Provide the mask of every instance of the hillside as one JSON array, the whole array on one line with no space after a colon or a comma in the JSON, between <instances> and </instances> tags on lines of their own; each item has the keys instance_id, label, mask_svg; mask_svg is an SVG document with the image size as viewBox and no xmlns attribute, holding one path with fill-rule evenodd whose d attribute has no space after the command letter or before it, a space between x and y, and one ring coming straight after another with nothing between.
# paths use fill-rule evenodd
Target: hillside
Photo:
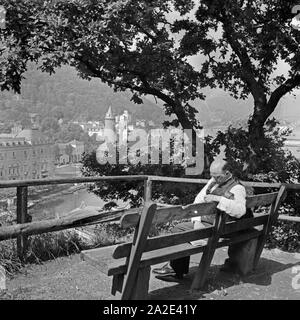
<instances>
[{"instance_id":1,"label":"hillside","mask_svg":"<svg viewBox=\"0 0 300 320\"><path fill-rule=\"evenodd\" d=\"M144 104L138 105L130 101L131 95L130 91L122 92L116 92L96 78L90 81L80 79L73 68L65 66L60 69L52 76L37 70L31 65L25 76L20 97L10 92L0 92L0 121L4 122L28 119L28 113L40 113L43 119L47 117L62 118L67 121L72 120L103 120L109 105L111 105L115 114L120 114L126 109L132 114L133 120L138 119L152 120L159 126L167 118L164 114L161 100L156 103L152 97L144 100ZM204 90L207 100L196 100L191 103L198 111L197 117L205 128L213 126L228 125L242 119L247 119L252 112L253 102L251 98L246 100L236 100L220 89ZM300 94L295 97L290 95L283 98L273 115L280 120L294 122L300 119Z\"/></svg>"},{"instance_id":2,"label":"hillside","mask_svg":"<svg viewBox=\"0 0 300 320\"><path fill-rule=\"evenodd\" d=\"M102 120L110 104L116 114L121 113L126 109L136 118L150 120L154 120L159 123L163 121L163 111L161 107L146 99L142 105L137 105L130 101L131 96L130 92L115 93L111 88L96 79L89 81L78 78L75 70L69 67L63 67L51 76L36 70L33 66L26 72L22 87L22 91L20 97L8 92L4 92L0 93L0 118L2 121L9 120L19 120L23 118L27 112L35 113L40 113L42 118L47 116L62 117L66 120Z\"/></svg>"}]
</instances>

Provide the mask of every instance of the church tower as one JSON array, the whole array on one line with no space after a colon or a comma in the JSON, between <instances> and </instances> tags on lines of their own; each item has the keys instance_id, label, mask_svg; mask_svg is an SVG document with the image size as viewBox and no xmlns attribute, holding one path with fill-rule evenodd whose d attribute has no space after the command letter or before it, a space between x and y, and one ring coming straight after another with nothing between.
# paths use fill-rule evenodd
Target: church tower
<instances>
[{"instance_id":1,"label":"church tower","mask_svg":"<svg viewBox=\"0 0 300 320\"><path fill-rule=\"evenodd\" d=\"M111 106L109 106L109 108L106 114L105 119L105 129L109 129L115 131L115 119L113 115Z\"/></svg>"},{"instance_id":2,"label":"church tower","mask_svg":"<svg viewBox=\"0 0 300 320\"><path fill-rule=\"evenodd\" d=\"M109 106L109 108L105 116L105 125L104 129L111 133L111 137L114 141L115 127L115 117L113 115L111 106Z\"/></svg>"}]
</instances>

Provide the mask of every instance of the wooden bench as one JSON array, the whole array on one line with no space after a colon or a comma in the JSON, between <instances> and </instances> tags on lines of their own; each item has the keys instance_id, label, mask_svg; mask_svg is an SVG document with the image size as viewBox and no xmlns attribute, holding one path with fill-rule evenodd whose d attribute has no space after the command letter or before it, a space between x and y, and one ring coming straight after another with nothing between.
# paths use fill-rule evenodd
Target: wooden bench
<instances>
[{"instance_id":1,"label":"wooden bench","mask_svg":"<svg viewBox=\"0 0 300 320\"><path fill-rule=\"evenodd\" d=\"M82 259L89 262L102 272L113 277L112 288L112 294L115 295L117 291L121 293L121 299L125 300L132 299L147 299L151 267L153 265L175 259L203 252L200 263L193 280L191 290L197 290L203 287L209 267L216 249L233 244L255 239L255 252L251 264L251 270L256 268L268 234L272 225L277 219L279 206L285 195L285 189L283 185L278 192L270 193L247 197L247 208L253 208L261 206L270 206L268 213L258 215L252 218L229 222L225 213L217 210L215 203L193 204L184 207L178 206L159 208L152 202L146 202L141 213L136 212L124 214L120 221L122 228L135 227L135 231L133 241L113 246L83 251L81 255ZM214 226L188 231L149 238L148 235L151 227L175 220L216 213L217 212ZM188 242L207 238L207 245L193 246ZM242 230L246 231L230 237L227 236Z\"/></svg>"}]
</instances>

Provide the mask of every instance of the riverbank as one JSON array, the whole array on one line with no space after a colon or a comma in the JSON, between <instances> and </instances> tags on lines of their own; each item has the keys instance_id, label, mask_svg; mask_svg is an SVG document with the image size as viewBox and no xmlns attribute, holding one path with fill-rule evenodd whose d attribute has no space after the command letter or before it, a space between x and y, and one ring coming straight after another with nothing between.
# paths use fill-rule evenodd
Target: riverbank
<instances>
[{"instance_id":1,"label":"riverbank","mask_svg":"<svg viewBox=\"0 0 300 320\"><path fill-rule=\"evenodd\" d=\"M43 200L50 199L54 194L59 194L62 190L63 194L67 194L70 188L70 192L85 188L85 184L81 184L74 186L71 184L66 184L64 185L50 185L32 186L28 188L28 207L32 206L36 203ZM57 166L54 171L53 179L66 178L76 178L81 177L81 164L68 164L70 165ZM2 188L0 191L0 210L14 210L16 203L16 188Z\"/></svg>"}]
</instances>

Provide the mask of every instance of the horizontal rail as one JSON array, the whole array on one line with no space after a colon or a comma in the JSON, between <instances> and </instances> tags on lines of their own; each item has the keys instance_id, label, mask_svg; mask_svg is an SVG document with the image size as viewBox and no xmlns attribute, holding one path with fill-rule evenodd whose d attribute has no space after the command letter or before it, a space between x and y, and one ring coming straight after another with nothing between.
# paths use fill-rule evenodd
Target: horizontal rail
<instances>
[{"instance_id":1,"label":"horizontal rail","mask_svg":"<svg viewBox=\"0 0 300 320\"><path fill-rule=\"evenodd\" d=\"M210 180L206 179L198 179L174 177L153 176L148 176L151 181L171 182L178 183L184 183L201 184L205 184ZM244 181L240 181L246 186L256 187L267 188L279 188L283 184L281 183L275 183ZM300 190L300 184L285 184L285 185L287 189L291 189Z\"/></svg>"},{"instance_id":2,"label":"horizontal rail","mask_svg":"<svg viewBox=\"0 0 300 320\"><path fill-rule=\"evenodd\" d=\"M144 181L148 179L150 181L171 182L178 183L205 184L208 182L208 179L195 179L191 178L169 177L160 176L142 175L124 175L120 176L106 176L69 178L49 179L35 179L23 181L24 180L6 181L0 181L0 188L8 188L32 186L47 185L65 184L78 183L90 183L104 181L115 181L113 180L126 181L139 180ZM241 181L246 186L258 187L265 188L278 188L283 184L279 183L267 183L263 182ZM300 184L285 184L287 189L296 190L300 190Z\"/></svg>"},{"instance_id":3,"label":"horizontal rail","mask_svg":"<svg viewBox=\"0 0 300 320\"><path fill-rule=\"evenodd\" d=\"M189 183L196 184L205 184L210 180L206 179L199 179L187 178L173 177L155 176L148 176L148 179L151 181L171 182Z\"/></svg>"},{"instance_id":4,"label":"horizontal rail","mask_svg":"<svg viewBox=\"0 0 300 320\"><path fill-rule=\"evenodd\" d=\"M42 179L28 180L24 181L22 180L16 181L18 180L12 181L4 181L0 182L0 188L7 188L20 187L31 186L46 185L50 185L78 183L90 183L104 181L111 181L118 180L125 181L140 180L142 181L147 180L147 176L141 175L136 175L132 176L128 175L122 176L114 176L88 177L70 178L48 179Z\"/></svg>"},{"instance_id":5,"label":"horizontal rail","mask_svg":"<svg viewBox=\"0 0 300 320\"><path fill-rule=\"evenodd\" d=\"M138 209L127 209L119 210L112 212L110 211L100 212L82 209L77 212L76 216L66 217L58 219L53 219L22 224L18 224L9 226L0 227L0 241L16 238L16 237L21 235L26 236L51 232L63 230L77 227L81 227L95 224L99 223L118 222L120 221L121 217L123 217L125 213L130 215L131 214L134 216L138 216ZM279 215L278 220L300 223L300 217L297 217L285 215Z\"/></svg>"},{"instance_id":6,"label":"horizontal rail","mask_svg":"<svg viewBox=\"0 0 300 320\"><path fill-rule=\"evenodd\" d=\"M111 212L112 211L101 212L83 209L77 212L76 216L67 217L56 219L52 219L21 224L17 224L8 226L0 227L0 241L11 239L15 238L21 235L26 236L46 233L49 232L59 231L72 228L86 226L99 223L104 223L116 221L119 221L122 215L126 212L130 211L137 212L139 209L134 209L128 210L125 209L117 211Z\"/></svg>"},{"instance_id":7,"label":"horizontal rail","mask_svg":"<svg viewBox=\"0 0 300 320\"><path fill-rule=\"evenodd\" d=\"M286 188L290 190L300 190L300 184L285 184Z\"/></svg>"},{"instance_id":8,"label":"horizontal rail","mask_svg":"<svg viewBox=\"0 0 300 320\"><path fill-rule=\"evenodd\" d=\"M128 225L137 223L139 218L138 209L122 210L112 212L108 211L104 212L81 210L81 214L79 217L78 212L74 215L58 219L54 219L28 223L27 216L27 187L33 186L52 185L66 184L85 183L94 183L104 181L144 181L144 188L145 200L151 200L151 188L152 182L158 181L162 182L181 183L189 183L203 185L207 183L209 179L200 179L173 177L169 177L146 175L124 175L120 176L107 176L85 177L69 178L49 179L9 181L0 181L0 188L16 188L20 191L17 201L17 218L18 224L2 227L0 227L0 241L12 238L18 238L18 247L20 252L20 256L24 255L26 248L26 236L31 235L63 230L78 227L87 226L93 224L101 223L120 220L123 215L128 217ZM246 186L266 188L274 188L278 189L283 184L277 183L251 182L242 182ZM174 209L157 209L163 213L157 222L174 213ZM279 220L295 222L300 222L300 217L295 217L280 215ZM300 190L300 184L284 184L288 190ZM179 209L178 213L180 217L182 212ZM194 211L188 214L195 216ZM122 221L125 222L124 216ZM22 193L22 197L19 196Z\"/></svg>"},{"instance_id":9,"label":"horizontal rail","mask_svg":"<svg viewBox=\"0 0 300 320\"><path fill-rule=\"evenodd\" d=\"M293 222L300 223L300 217L291 216L285 215L279 215L278 218L278 220Z\"/></svg>"}]
</instances>

